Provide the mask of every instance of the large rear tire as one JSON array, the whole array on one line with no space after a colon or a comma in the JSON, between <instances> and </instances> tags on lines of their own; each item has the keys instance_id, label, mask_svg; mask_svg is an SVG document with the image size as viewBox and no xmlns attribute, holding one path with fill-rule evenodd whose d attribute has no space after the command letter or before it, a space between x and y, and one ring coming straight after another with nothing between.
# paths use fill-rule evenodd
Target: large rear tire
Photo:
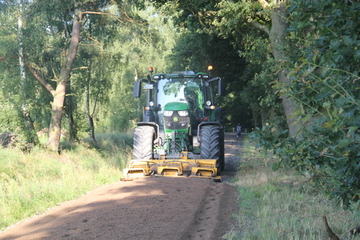
<instances>
[{"instance_id":1,"label":"large rear tire","mask_svg":"<svg viewBox=\"0 0 360 240\"><path fill-rule=\"evenodd\" d=\"M223 139L220 128L218 125L206 125L201 128L200 133L201 142L200 145L201 153L201 157L204 159L215 159L217 160L216 168L217 166L218 170L224 170L224 161L222 145L221 140Z\"/></svg>"},{"instance_id":2,"label":"large rear tire","mask_svg":"<svg viewBox=\"0 0 360 240\"><path fill-rule=\"evenodd\" d=\"M139 126L135 128L135 129L133 141L133 155L134 159L138 159L147 160L152 158L153 156L153 147L154 137L155 131L153 127L149 126Z\"/></svg>"}]
</instances>

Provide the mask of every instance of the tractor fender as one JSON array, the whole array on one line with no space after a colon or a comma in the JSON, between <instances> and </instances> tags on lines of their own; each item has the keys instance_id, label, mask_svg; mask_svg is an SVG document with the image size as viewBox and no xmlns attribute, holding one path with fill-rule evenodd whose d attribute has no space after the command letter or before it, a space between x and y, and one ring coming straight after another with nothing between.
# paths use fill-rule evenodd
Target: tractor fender
<instances>
[{"instance_id":1,"label":"tractor fender","mask_svg":"<svg viewBox=\"0 0 360 240\"><path fill-rule=\"evenodd\" d=\"M157 142L159 141L160 132L159 129L159 125L154 122L137 122L137 126L148 126L153 127L155 132L154 141Z\"/></svg>"}]
</instances>

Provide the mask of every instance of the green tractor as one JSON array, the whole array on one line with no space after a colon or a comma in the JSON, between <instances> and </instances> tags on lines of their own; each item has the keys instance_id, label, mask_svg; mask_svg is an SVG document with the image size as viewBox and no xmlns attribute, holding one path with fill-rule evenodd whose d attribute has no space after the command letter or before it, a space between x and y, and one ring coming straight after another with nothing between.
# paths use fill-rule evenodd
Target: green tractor
<instances>
[{"instance_id":1,"label":"green tractor","mask_svg":"<svg viewBox=\"0 0 360 240\"><path fill-rule=\"evenodd\" d=\"M225 166L224 155L224 130L222 124L221 108L215 105L215 89L219 96L224 95L224 81L218 77L211 78L212 67L210 65L207 73L203 72L197 73L191 71L177 72L169 74L159 73L153 75L153 68L148 69L150 73L146 79L135 81L134 92L134 97L139 98L143 87L146 91L146 105L144 109L143 122L138 122L134 132L133 155L134 159L129 162L127 167L124 171L125 176L158 174L159 175L190 175L212 177L216 177Z\"/></svg>"}]
</instances>

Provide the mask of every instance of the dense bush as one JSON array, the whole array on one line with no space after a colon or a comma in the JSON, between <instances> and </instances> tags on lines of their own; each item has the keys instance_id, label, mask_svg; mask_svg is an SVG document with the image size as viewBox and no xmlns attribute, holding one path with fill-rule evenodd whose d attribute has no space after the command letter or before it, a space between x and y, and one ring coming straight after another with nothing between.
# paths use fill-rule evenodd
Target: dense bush
<instances>
[{"instance_id":1,"label":"dense bush","mask_svg":"<svg viewBox=\"0 0 360 240\"><path fill-rule=\"evenodd\" d=\"M257 132L253 135L259 138L261 144L269 149L273 149L281 158L281 162L274 165L275 170L280 166L293 167L303 173L309 174L314 180L322 185L331 196L336 197L347 207L352 202L360 202L360 180L360 91L359 78L360 46L358 13L360 9L360 3L351 1L338 2L329 0L320 1L294 0L290 9L292 22L290 30L295 55L293 68L288 70L293 83L290 87L291 97L297 100L301 107L298 111L298 124L302 124L302 128L296 139L288 139L285 134L274 135L270 127Z\"/></svg>"}]
</instances>

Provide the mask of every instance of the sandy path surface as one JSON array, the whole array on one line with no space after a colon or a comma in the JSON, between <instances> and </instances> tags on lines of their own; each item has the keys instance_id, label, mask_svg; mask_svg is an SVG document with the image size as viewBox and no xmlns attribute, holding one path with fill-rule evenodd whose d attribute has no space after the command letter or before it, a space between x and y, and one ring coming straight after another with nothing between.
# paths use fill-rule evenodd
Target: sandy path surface
<instances>
[{"instance_id":1,"label":"sandy path surface","mask_svg":"<svg viewBox=\"0 0 360 240\"><path fill-rule=\"evenodd\" d=\"M227 183L236 172L238 160L239 145L233 135L227 134L225 150L226 154L226 169L222 174L223 182L215 182L209 179L185 177L153 177L141 178L128 182L118 182L98 188L75 200L66 202L49 210L42 215L27 219L11 227L0 234L0 239L47 239L51 240L58 239L137 239L141 240L150 239L196 239L217 240L233 228L232 214L236 212L236 204L237 192L235 188Z\"/></svg>"}]
</instances>

